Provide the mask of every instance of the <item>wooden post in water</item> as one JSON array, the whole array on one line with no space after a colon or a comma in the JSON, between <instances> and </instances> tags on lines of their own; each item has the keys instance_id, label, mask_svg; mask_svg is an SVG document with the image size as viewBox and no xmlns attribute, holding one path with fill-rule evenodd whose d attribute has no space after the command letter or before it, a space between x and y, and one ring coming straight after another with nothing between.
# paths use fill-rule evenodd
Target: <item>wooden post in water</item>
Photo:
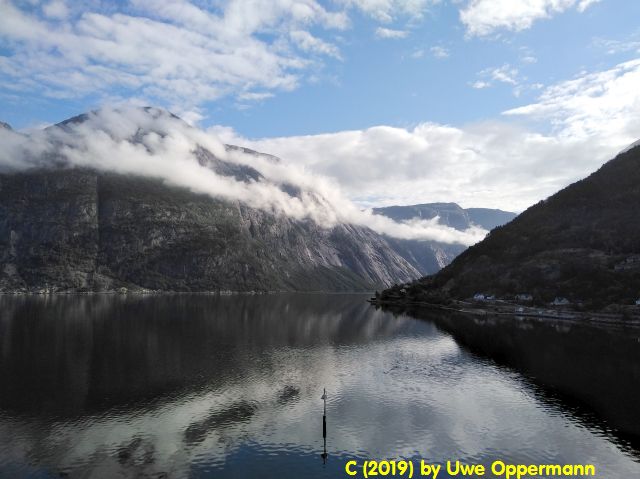
<instances>
[{"instance_id":1,"label":"wooden post in water","mask_svg":"<svg viewBox=\"0 0 640 479\"><path fill-rule=\"evenodd\" d=\"M326 446L326 398L327 400L326 392L326 388L324 388L324 391L322 396L321 399L323 399L324 404L323 411L323 444L324 442L323 454L321 454L322 459L325 464L328 456Z\"/></svg>"}]
</instances>

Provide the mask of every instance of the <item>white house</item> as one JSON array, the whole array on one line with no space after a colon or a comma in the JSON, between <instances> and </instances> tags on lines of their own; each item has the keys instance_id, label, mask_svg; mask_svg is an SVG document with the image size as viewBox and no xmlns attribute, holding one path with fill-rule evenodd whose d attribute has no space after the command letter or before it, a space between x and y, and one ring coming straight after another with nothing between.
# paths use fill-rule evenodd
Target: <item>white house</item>
<instances>
[{"instance_id":1,"label":"white house","mask_svg":"<svg viewBox=\"0 0 640 479\"><path fill-rule=\"evenodd\" d=\"M556 297L552 303L550 304L557 306L569 305L570 303L571 302L567 299L563 297Z\"/></svg>"},{"instance_id":2,"label":"white house","mask_svg":"<svg viewBox=\"0 0 640 479\"><path fill-rule=\"evenodd\" d=\"M525 293L523 294L517 294L515 297L516 300L521 301L531 301L533 300L533 296L530 294Z\"/></svg>"}]
</instances>

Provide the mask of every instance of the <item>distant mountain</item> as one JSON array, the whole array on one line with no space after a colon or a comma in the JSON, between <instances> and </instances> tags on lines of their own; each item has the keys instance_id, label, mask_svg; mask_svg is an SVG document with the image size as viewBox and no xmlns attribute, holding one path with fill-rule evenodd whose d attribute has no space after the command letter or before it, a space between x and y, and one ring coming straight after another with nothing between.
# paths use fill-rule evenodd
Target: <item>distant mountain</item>
<instances>
[{"instance_id":1,"label":"distant mountain","mask_svg":"<svg viewBox=\"0 0 640 479\"><path fill-rule=\"evenodd\" d=\"M515 213L509 212L497 209L475 208L467 208L465 210L472 224L479 226L489 231L499 226L502 226L514 219L518 215Z\"/></svg>"},{"instance_id":2,"label":"distant mountain","mask_svg":"<svg viewBox=\"0 0 640 479\"><path fill-rule=\"evenodd\" d=\"M168 184L156 178L70 165L66 158L72 154L82 156L85 152L64 139L72 138L79 126L84 132L106 142L108 136L84 114L49 128L47 132L56 142L54 151L45 151L28 170L0 172L0 292L69 291L110 291L125 288L129 290L196 291L271 291L275 290L334 291L369 290L418 277L420 273L391 247L387 239L367 228L345 223L324 229L311 220L297 220L285 215L250 207L242 202L219 199ZM194 156L183 161L194 161L220 175L245 185L261 184L270 191L278 188L295 198L304 192L294 184L275 184L250 165L223 160L204 146L193 145ZM142 126L125 143L133 153L152 147L159 139L172 133L164 129L178 119L166 112L154 108L134 112ZM228 145L227 150L239 151L275 162L278 158ZM116 117L117 129L129 119Z\"/></svg>"},{"instance_id":3,"label":"distant mountain","mask_svg":"<svg viewBox=\"0 0 640 479\"><path fill-rule=\"evenodd\" d=\"M462 231L475 226L489 230L506 223L516 217L515 213L495 209L474 208L464 209L455 203L431 203L424 204L375 208L374 213L386 216L397 221L404 221L417 219L429 220L439 216L440 223ZM447 265L457 256L467 248L456 244L448 244L424 240L405 240L393 238L386 238L395 250L423 275L433 274Z\"/></svg>"},{"instance_id":4,"label":"distant mountain","mask_svg":"<svg viewBox=\"0 0 640 479\"><path fill-rule=\"evenodd\" d=\"M462 231L471 227L476 226L489 230L507 223L516 217L516 213L504 211L498 209L476 208L470 208L464 209L455 203L430 203L424 204L401 206L393 206L376 208L372 211L377 214L381 214L397 221L404 221L416 218L429 220L439 216L439 222Z\"/></svg>"},{"instance_id":5,"label":"distant mountain","mask_svg":"<svg viewBox=\"0 0 640 479\"><path fill-rule=\"evenodd\" d=\"M599 309L610 304L633 304L640 296L640 219L637 209L640 204L640 143L625 150L590 176L568 187L530 208L506 225L495 229L481 242L469 248L439 273L383 293L383 297L399 296L404 300L419 300L433 302L467 298L479 293L511 298L518 294L531 294L535 302L547 303L561 297L590 309Z\"/></svg>"},{"instance_id":6,"label":"distant mountain","mask_svg":"<svg viewBox=\"0 0 640 479\"><path fill-rule=\"evenodd\" d=\"M401 206L392 206L376 208L372 211L377 214L381 214L397 221L404 221L416 218L429 220L439 216L441 223L455 228L459 230L463 230L471 226L471 220L465 210L455 203L431 203L429 204L424 204Z\"/></svg>"}]
</instances>

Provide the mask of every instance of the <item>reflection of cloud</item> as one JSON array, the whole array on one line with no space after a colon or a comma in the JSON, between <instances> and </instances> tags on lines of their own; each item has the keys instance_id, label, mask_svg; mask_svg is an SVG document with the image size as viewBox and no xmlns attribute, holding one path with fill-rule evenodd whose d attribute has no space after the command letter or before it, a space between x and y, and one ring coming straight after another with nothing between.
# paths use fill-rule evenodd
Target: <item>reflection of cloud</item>
<instances>
[{"instance_id":1,"label":"reflection of cloud","mask_svg":"<svg viewBox=\"0 0 640 479\"><path fill-rule=\"evenodd\" d=\"M421 457L437 461L455 458L486 462L496 458L527 461L585 463L584 451L589 451L588 461L598 464L598 470L632 474L636 466L608 443L546 405L542 406L517 376L461 353L454 341L425 322L418 329L411 319L386 317L384 321L399 321L410 328L384 339L343 346L332 341L303 349L275 347L253 354L243 347L233 353L242 366L232 374L225 374L223 383L215 382L201 390L139 405L135 410L113 409L109 413L58 422L49 428L40 422L0 419L0 449L11 461L37 463L51 470L101 471L104 476L170 473L178 477L185 476L195 462L232 473L226 461L250 443L258 454L284 455L289 451L305 451L305 455L318 451L320 434L321 390L328 388L329 444L332 455L356 457ZM281 403L281 393L288 386L299 389L298 401Z\"/></svg>"},{"instance_id":2,"label":"reflection of cloud","mask_svg":"<svg viewBox=\"0 0 640 479\"><path fill-rule=\"evenodd\" d=\"M0 411L0 476L6 464L31 464L54 474L60 471L108 477L166 474L170 477L187 477L196 465L232 475L239 465L231 458L240 458L245 468L255 458L286 462L296 457L315 456L321 449L322 389L328 389L328 447L336 468L342 465L336 457L421 457L434 461L465 459L482 462L496 459L531 462L595 463L603 477L633 477L638 467L605 438L594 434L562 410L540 400L518 374L466 353L452 338L431 324L369 308L361 296L329 295L298 295L214 297L201 295L115 297L95 296L84 297L0 298L0 338L10 337L13 345L28 332L31 345L41 345L38 355L28 348L1 349L0 376L4 390L16 394L14 388L5 388L7 371L34 370L34 388L49 378L48 389L37 390L39 403L15 413L7 407ZM63 407L80 389L99 403L107 396L121 399L101 409L82 407L61 415L47 406ZM69 386L68 397L52 394ZM33 399L24 396L21 406ZM62 369L47 369L53 363Z\"/></svg>"}]
</instances>

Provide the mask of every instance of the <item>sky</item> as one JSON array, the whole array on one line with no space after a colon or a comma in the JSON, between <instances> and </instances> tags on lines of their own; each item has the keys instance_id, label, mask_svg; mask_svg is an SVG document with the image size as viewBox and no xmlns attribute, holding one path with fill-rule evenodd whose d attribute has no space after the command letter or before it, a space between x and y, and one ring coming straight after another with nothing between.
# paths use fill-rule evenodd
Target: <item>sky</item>
<instances>
[{"instance_id":1,"label":"sky","mask_svg":"<svg viewBox=\"0 0 640 479\"><path fill-rule=\"evenodd\" d=\"M640 2L613 0L237 0L184 1L132 0L127 2L0 0L0 119L23 131L31 131L92 109L122 104L151 105L166 108L219 139L277 155L289 163L326 178L362 207L454 200L465 207L494 207L518 212L593 171L640 135Z\"/></svg>"}]
</instances>

